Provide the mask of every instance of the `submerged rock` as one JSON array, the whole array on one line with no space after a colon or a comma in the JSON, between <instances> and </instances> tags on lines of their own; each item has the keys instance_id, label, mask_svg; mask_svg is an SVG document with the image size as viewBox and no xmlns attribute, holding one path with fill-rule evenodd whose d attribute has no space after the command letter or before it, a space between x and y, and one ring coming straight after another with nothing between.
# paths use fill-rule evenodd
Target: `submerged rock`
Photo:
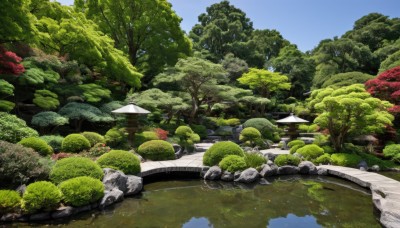
<instances>
[{"instance_id":1,"label":"submerged rock","mask_svg":"<svg viewBox=\"0 0 400 228\"><path fill-rule=\"evenodd\" d=\"M129 175L127 176L126 189L125 195L133 195L138 193L141 192L141 191L143 187L143 179L140 177L135 176L131 175Z\"/></svg>"},{"instance_id":2,"label":"submerged rock","mask_svg":"<svg viewBox=\"0 0 400 228\"><path fill-rule=\"evenodd\" d=\"M104 209L106 207L115 203L123 200L124 198L124 193L120 190L117 188L115 188L110 191L106 192L106 193L102 199L101 200L99 206L100 209Z\"/></svg>"},{"instance_id":3,"label":"submerged rock","mask_svg":"<svg viewBox=\"0 0 400 228\"><path fill-rule=\"evenodd\" d=\"M64 218L67 217L71 216L74 212L74 208L70 206L64 206L66 207L61 207L59 208L55 211L51 213L51 217L54 219Z\"/></svg>"}]
</instances>

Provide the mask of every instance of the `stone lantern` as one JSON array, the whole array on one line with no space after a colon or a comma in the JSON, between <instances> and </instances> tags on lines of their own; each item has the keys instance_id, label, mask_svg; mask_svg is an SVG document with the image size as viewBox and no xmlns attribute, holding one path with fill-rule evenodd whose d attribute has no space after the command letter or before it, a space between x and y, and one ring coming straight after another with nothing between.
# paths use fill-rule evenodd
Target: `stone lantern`
<instances>
[{"instance_id":1,"label":"stone lantern","mask_svg":"<svg viewBox=\"0 0 400 228\"><path fill-rule=\"evenodd\" d=\"M139 126L138 119L139 115L145 115L150 113L150 111L144 109L138 106L137 106L133 103L129 103L129 104L116 110L112 111L112 113L121 114L125 114L127 121L127 128L126 128L128 132L128 142L133 148L134 143L134 139L135 133L139 130Z\"/></svg>"},{"instance_id":2,"label":"stone lantern","mask_svg":"<svg viewBox=\"0 0 400 228\"><path fill-rule=\"evenodd\" d=\"M296 139L299 135L297 131L296 124L304 123L308 123L309 121L302 119L296 116L292 113L287 117L276 121L277 123L288 124L289 126L288 130L288 134L290 138L290 140L292 140Z\"/></svg>"}]
</instances>

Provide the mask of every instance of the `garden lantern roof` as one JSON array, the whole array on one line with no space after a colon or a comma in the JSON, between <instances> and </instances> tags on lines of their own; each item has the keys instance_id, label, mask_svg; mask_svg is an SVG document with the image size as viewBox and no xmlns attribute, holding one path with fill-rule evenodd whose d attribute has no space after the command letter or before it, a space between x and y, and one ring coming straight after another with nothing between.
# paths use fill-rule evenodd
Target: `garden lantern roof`
<instances>
[{"instance_id":1,"label":"garden lantern roof","mask_svg":"<svg viewBox=\"0 0 400 228\"><path fill-rule=\"evenodd\" d=\"M129 104L118 109L112 111L112 113L123 114L148 114L151 112L138 106L133 103L129 103Z\"/></svg>"},{"instance_id":2,"label":"garden lantern roof","mask_svg":"<svg viewBox=\"0 0 400 228\"><path fill-rule=\"evenodd\" d=\"M308 123L309 121L302 119L296 116L292 113L291 112L290 116L287 117L276 121L278 123L290 124L293 123Z\"/></svg>"}]
</instances>

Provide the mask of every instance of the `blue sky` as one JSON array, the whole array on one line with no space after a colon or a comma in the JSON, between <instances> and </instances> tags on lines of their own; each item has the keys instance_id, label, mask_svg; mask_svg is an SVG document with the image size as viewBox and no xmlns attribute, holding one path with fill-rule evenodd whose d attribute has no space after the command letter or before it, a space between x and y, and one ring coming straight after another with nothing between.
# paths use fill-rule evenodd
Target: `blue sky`
<instances>
[{"instance_id":1,"label":"blue sky","mask_svg":"<svg viewBox=\"0 0 400 228\"><path fill-rule=\"evenodd\" d=\"M259 29L275 29L282 33L284 38L295 44L297 44L300 50L305 51L310 50L318 44L320 40L336 36L340 36L353 27L354 21L369 13L374 12L381 13L390 17L400 17L400 0L230 0L230 2L238 8L242 9L253 22L254 28ZM188 32L197 21L198 15L206 11L206 8L212 4L220 2L220 0L169 0L172 4L174 9L179 16L183 18L181 25L184 30ZM67 5L73 4L73 0L57 0L60 2Z\"/></svg>"}]
</instances>

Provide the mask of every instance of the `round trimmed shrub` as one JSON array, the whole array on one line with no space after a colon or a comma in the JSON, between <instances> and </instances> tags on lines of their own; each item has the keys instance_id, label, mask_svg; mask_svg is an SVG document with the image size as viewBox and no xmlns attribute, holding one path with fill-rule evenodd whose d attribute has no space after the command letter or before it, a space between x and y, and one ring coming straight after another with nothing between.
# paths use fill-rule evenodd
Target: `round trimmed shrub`
<instances>
[{"instance_id":1,"label":"round trimmed shrub","mask_svg":"<svg viewBox=\"0 0 400 228\"><path fill-rule=\"evenodd\" d=\"M175 152L173 146L169 143L165 141L161 140L152 140L147 142L146 142L139 146L138 151L138 153L146 159L152 160L154 161L171 160L175 159Z\"/></svg>"},{"instance_id":2,"label":"round trimmed shrub","mask_svg":"<svg viewBox=\"0 0 400 228\"><path fill-rule=\"evenodd\" d=\"M105 135L106 144L113 148L118 147L124 147L127 142L127 136L126 132L124 128L113 128L109 130L108 130Z\"/></svg>"},{"instance_id":3,"label":"round trimmed shrub","mask_svg":"<svg viewBox=\"0 0 400 228\"><path fill-rule=\"evenodd\" d=\"M255 128L251 127L246 127L248 128L243 129L241 133L240 134L240 138L239 136L240 141L244 142L246 141L250 141L252 143L258 139L262 138L261 137L261 133Z\"/></svg>"},{"instance_id":4,"label":"round trimmed shrub","mask_svg":"<svg viewBox=\"0 0 400 228\"><path fill-rule=\"evenodd\" d=\"M384 156L390 158L394 157L398 154L400 154L400 144L393 144L385 146L384 150L383 151Z\"/></svg>"},{"instance_id":5,"label":"round trimmed shrub","mask_svg":"<svg viewBox=\"0 0 400 228\"><path fill-rule=\"evenodd\" d=\"M48 145L52 147L53 151L59 151L61 148L62 142L64 139L65 138L59 135L46 135L39 137L44 140Z\"/></svg>"},{"instance_id":6,"label":"round trimmed shrub","mask_svg":"<svg viewBox=\"0 0 400 228\"><path fill-rule=\"evenodd\" d=\"M245 161L248 167L256 168L257 169L261 167L261 166L267 162L266 158L262 155L258 153L245 153Z\"/></svg>"},{"instance_id":7,"label":"round trimmed shrub","mask_svg":"<svg viewBox=\"0 0 400 228\"><path fill-rule=\"evenodd\" d=\"M231 172L241 171L247 168L248 167L245 161L245 158L237 155L229 155L225 157L219 162L220 169L225 170Z\"/></svg>"},{"instance_id":8,"label":"round trimmed shrub","mask_svg":"<svg viewBox=\"0 0 400 228\"><path fill-rule=\"evenodd\" d=\"M331 162L331 156L328 154L324 154L315 159L314 163L319 164L330 164Z\"/></svg>"},{"instance_id":9,"label":"round trimmed shrub","mask_svg":"<svg viewBox=\"0 0 400 228\"><path fill-rule=\"evenodd\" d=\"M0 215L13 212L17 212L20 209L21 205L21 198L20 194L16 191L10 190L0 190Z\"/></svg>"},{"instance_id":10,"label":"round trimmed shrub","mask_svg":"<svg viewBox=\"0 0 400 228\"><path fill-rule=\"evenodd\" d=\"M272 141L273 134L277 129L268 119L262 118L252 118L243 123L243 127L245 128L249 127L253 127L260 131L260 132L264 138L271 139Z\"/></svg>"},{"instance_id":11,"label":"round trimmed shrub","mask_svg":"<svg viewBox=\"0 0 400 228\"><path fill-rule=\"evenodd\" d=\"M63 200L67 205L71 205L77 207L78 207L90 204L100 199L104 196L104 185L100 180L89 177L84 176L82 177L78 177L67 180L63 182L59 185L59 189L60 189L63 195Z\"/></svg>"},{"instance_id":12,"label":"round trimmed shrub","mask_svg":"<svg viewBox=\"0 0 400 228\"><path fill-rule=\"evenodd\" d=\"M53 183L58 184L66 180L77 177L84 176L88 176L97 179L101 180L104 175L102 169L95 162L88 158L80 157L68 157L70 158L65 158L57 161L52 170L50 174L50 179Z\"/></svg>"},{"instance_id":13,"label":"round trimmed shrub","mask_svg":"<svg viewBox=\"0 0 400 228\"><path fill-rule=\"evenodd\" d=\"M244 153L240 146L235 143L228 141L224 141L222 142L218 142L211 146L205 153L203 157L203 164L209 166L217 165L223 158L229 155L237 155L243 157L244 157Z\"/></svg>"},{"instance_id":14,"label":"round trimmed shrub","mask_svg":"<svg viewBox=\"0 0 400 228\"><path fill-rule=\"evenodd\" d=\"M301 161L299 157L289 154L282 154L280 155L279 155L275 158L274 163L279 166L289 165L294 166L298 166L298 165L300 162Z\"/></svg>"},{"instance_id":15,"label":"round trimmed shrub","mask_svg":"<svg viewBox=\"0 0 400 228\"><path fill-rule=\"evenodd\" d=\"M137 146L139 146L144 143L148 141L154 140L158 140L159 139L157 133L152 131L143 131L145 132L135 134L135 141L134 141Z\"/></svg>"},{"instance_id":16,"label":"round trimmed shrub","mask_svg":"<svg viewBox=\"0 0 400 228\"><path fill-rule=\"evenodd\" d=\"M237 126L241 124L240 119L236 118L232 118L225 120L225 124L231 126Z\"/></svg>"},{"instance_id":17,"label":"round trimmed shrub","mask_svg":"<svg viewBox=\"0 0 400 228\"><path fill-rule=\"evenodd\" d=\"M46 143L43 139L35 137L30 137L28 138L23 139L18 143L26 147L31 148L33 149L41 155L43 156L47 156L52 154L53 152L52 148Z\"/></svg>"},{"instance_id":18,"label":"round trimmed shrub","mask_svg":"<svg viewBox=\"0 0 400 228\"><path fill-rule=\"evenodd\" d=\"M132 153L127 151L121 150L111 150L111 151L99 157L96 162L103 168L110 168L114 169L119 170L128 175L133 175L139 173L141 169L140 165L140 161L138 157Z\"/></svg>"},{"instance_id":19,"label":"round trimmed shrub","mask_svg":"<svg viewBox=\"0 0 400 228\"><path fill-rule=\"evenodd\" d=\"M322 146L322 148L324 151L324 153L332 154L336 152L335 151L331 146L329 146L325 145L327 146Z\"/></svg>"},{"instance_id":20,"label":"round trimmed shrub","mask_svg":"<svg viewBox=\"0 0 400 228\"><path fill-rule=\"evenodd\" d=\"M71 134L64 138L64 139L62 142L62 150L66 152L69 152L78 153L91 147L89 140L84 137L83 135L79 134Z\"/></svg>"},{"instance_id":21,"label":"round trimmed shrub","mask_svg":"<svg viewBox=\"0 0 400 228\"><path fill-rule=\"evenodd\" d=\"M45 181L39 181L28 185L24 193L22 200L22 207L26 212L30 213L34 213L41 210L50 211L56 209L59 205L62 198L62 193L53 183Z\"/></svg>"},{"instance_id":22,"label":"round trimmed shrub","mask_svg":"<svg viewBox=\"0 0 400 228\"><path fill-rule=\"evenodd\" d=\"M357 167L357 166L362 159L361 157L355 154L341 153L335 153L337 154L332 154L331 157L332 164L341 166L352 167Z\"/></svg>"},{"instance_id":23,"label":"round trimmed shrub","mask_svg":"<svg viewBox=\"0 0 400 228\"><path fill-rule=\"evenodd\" d=\"M292 140L294 141L290 141L288 144L289 147L291 148L297 145L301 146L299 147L305 146L305 142L302 140Z\"/></svg>"},{"instance_id":24,"label":"round trimmed shrub","mask_svg":"<svg viewBox=\"0 0 400 228\"><path fill-rule=\"evenodd\" d=\"M89 142L91 147L93 147L95 144L100 143L105 143L105 138L101 135L95 132L84 132L80 134L83 135Z\"/></svg>"},{"instance_id":25,"label":"round trimmed shrub","mask_svg":"<svg viewBox=\"0 0 400 228\"><path fill-rule=\"evenodd\" d=\"M290 148L290 154L292 154L296 153L296 151L302 147L304 147L302 145L298 144L299 145L295 145Z\"/></svg>"},{"instance_id":26,"label":"round trimmed shrub","mask_svg":"<svg viewBox=\"0 0 400 228\"><path fill-rule=\"evenodd\" d=\"M306 145L298 149L297 149L296 153L300 154L301 155L307 160L315 159L324 154L324 150L320 147L319 146L314 144L309 144L311 145Z\"/></svg>"},{"instance_id":27,"label":"round trimmed shrub","mask_svg":"<svg viewBox=\"0 0 400 228\"><path fill-rule=\"evenodd\" d=\"M194 133L192 129L190 127L186 126L179 126L175 131L175 135L179 137L187 137L189 135Z\"/></svg>"}]
</instances>

